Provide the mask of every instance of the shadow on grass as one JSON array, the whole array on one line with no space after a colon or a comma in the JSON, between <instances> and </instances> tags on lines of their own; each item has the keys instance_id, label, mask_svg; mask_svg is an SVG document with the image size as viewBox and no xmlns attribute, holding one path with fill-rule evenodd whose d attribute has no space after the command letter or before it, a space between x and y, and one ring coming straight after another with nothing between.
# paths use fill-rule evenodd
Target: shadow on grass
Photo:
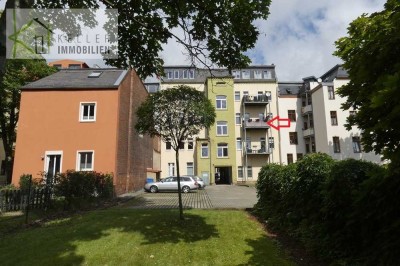
<instances>
[{"instance_id":1,"label":"shadow on grass","mask_svg":"<svg viewBox=\"0 0 400 266\"><path fill-rule=\"evenodd\" d=\"M189 244L194 242L220 236L214 225L207 224L202 216L191 214L185 214L185 220L180 222L178 210L140 210L110 209L108 210L91 212L81 216L75 216L70 219L62 219L32 230L28 230L15 235L9 235L5 238L0 240L0 245L3 250L0 254L0 260L3 265L75 265L84 263L85 257L77 253L78 246L84 246L96 249L99 244L95 241L104 237L110 237L110 241L118 241L118 233L132 233L132 236L127 238L137 240L141 245L158 244L175 243L184 242ZM115 244L110 244L110 249L115 249L118 254L118 249ZM22 251L24 255L22 259L20 255Z\"/></svg>"}]
</instances>

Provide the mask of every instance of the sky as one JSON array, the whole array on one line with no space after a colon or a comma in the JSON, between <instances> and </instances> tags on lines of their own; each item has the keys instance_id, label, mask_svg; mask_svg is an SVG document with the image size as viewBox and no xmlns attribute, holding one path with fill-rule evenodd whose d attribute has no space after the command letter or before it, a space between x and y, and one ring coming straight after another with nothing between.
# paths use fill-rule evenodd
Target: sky
<instances>
[{"instance_id":1,"label":"sky","mask_svg":"<svg viewBox=\"0 0 400 266\"><path fill-rule=\"evenodd\" d=\"M374 12L383 10L385 0L272 0L269 18L264 21L260 20L255 22L260 32L259 38L254 48L246 53L251 57L252 64L275 64L278 81L301 81L303 77L314 76L319 77L337 64L341 63L340 59L332 55L335 50L334 42L341 37L346 36L349 23L364 13L370 14ZM167 65L184 65L189 63L180 46L172 39L165 47L161 55ZM3 5L6 0L0 0L0 9ZM100 67L104 64L97 62Z\"/></svg>"}]
</instances>

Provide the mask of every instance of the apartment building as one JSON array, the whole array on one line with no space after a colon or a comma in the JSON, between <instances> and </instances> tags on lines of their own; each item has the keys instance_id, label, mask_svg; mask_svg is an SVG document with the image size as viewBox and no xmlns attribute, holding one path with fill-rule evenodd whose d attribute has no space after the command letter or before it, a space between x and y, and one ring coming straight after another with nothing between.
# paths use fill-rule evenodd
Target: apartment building
<instances>
[{"instance_id":1,"label":"apartment building","mask_svg":"<svg viewBox=\"0 0 400 266\"><path fill-rule=\"evenodd\" d=\"M204 178L208 183L225 184L235 183L244 181L249 182L255 182L262 166L271 162L279 162L279 152L275 145L278 140L278 131L269 127L266 122L277 114L277 85L274 65L265 65L263 66L253 66L245 69L235 70L230 73L225 69L200 69L184 66L175 66L165 67L166 76L160 79L154 77L146 79L145 84L149 92L154 92L182 84L191 86L204 93L209 98L216 108L216 123L208 130L204 130L197 135L186 140L182 145L180 151L180 174L195 174ZM175 162L175 155L169 142L163 142L161 149L161 177L176 175Z\"/></svg>"},{"instance_id":2,"label":"apartment building","mask_svg":"<svg viewBox=\"0 0 400 266\"><path fill-rule=\"evenodd\" d=\"M53 61L48 63L49 66L53 66L58 68L59 69L74 69L89 68L89 67L85 62L81 61L66 59L61 59L63 60L59 60Z\"/></svg>"},{"instance_id":3,"label":"apartment building","mask_svg":"<svg viewBox=\"0 0 400 266\"><path fill-rule=\"evenodd\" d=\"M280 159L282 163L287 164L292 163L300 159L305 154L312 152L321 152L330 155L333 159L340 160L348 158L361 159L381 163L381 156L373 153L365 153L362 148L360 135L361 131L353 126L349 132L344 125L348 117L356 111L350 110L343 111L340 106L345 102L345 98L341 97L336 93L337 89L349 82L349 77L345 69L341 65L336 65L319 78L311 77L304 78L302 82L278 82L278 94L279 116L284 116L289 118L291 122L290 128L281 128L280 133L280 147L281 155Z\"/></svg>"}]
</instances>

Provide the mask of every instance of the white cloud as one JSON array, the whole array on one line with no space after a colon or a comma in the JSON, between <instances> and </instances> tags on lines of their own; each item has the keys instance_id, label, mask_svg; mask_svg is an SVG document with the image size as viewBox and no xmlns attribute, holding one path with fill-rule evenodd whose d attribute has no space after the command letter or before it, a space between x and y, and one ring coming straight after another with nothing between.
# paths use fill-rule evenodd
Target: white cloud
<instances>
[{"instance_id":1,"label":"white cloud","mask_svg":"<svg viewBox=\"0 0 400 266\"><path fill-rule=\"evenodd\" d=\"M338 0L334 1L328 0L277 0L272 2L270 9L270 15L267 21L260 21L256 23L261 33L254 49L248 53L251 57L254 64L275 64L279 81L295 81L307 76L314 75L318 77L340 62L340 59L332 55L335 49L334 42L339 38L346 35L349 23L364 13L371 13L382 10L385 0ZM166 64L188 64L178 45L171 42L165 48L163 55Z\"/></svg>"}]
</instances>

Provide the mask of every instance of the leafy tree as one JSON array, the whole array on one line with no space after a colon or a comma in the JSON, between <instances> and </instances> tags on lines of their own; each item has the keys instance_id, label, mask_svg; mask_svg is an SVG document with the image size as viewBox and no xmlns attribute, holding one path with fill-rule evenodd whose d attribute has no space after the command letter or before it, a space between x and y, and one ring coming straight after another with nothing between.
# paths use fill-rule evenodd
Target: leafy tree
<instances>
[{"instance_id":1,"label":"leafy tree","mask_svg":"<svg viewBox=\"0 0 400 266\"><path fill-rule=\"evenodd\" d=\"M356 126L362 130L362 140L364 150L383 154L386 159L390 159L393 165L399 165L400 159L400 96L399 92L400 86L400 2L396 0L388 0L383 11L368 15L364 14L352 22L348 29L348 36L339 39L336 43L335 55L339 56L344 62L344 68L349 72L350 82L341 88L338 93L342 96L348 97L343 106L344 109L354 108L358 112L353 116L349 117L347 127Z\"/></svg>"},{"instance_id":2,"label":"leafy tree","mask_svg":"<svg viewBox=\"0 0 400 266\"><path fill-rule=\"evenodd\" d=\"M20 92L20 88L27 83L34 81L49 75L52 73L56 72L56 69L47 65L45 60L23 60L19 59L17 60L7 60L5 67L5 72L3 80L0 83L0 137L4 146L6 158L6 174L8 183L11 183L11 175L13 156L13 145L16 139L16 128L19 116Z\"/></svg>"},{"instance_id":3,"label":"leafy tree","mask_svg":"<svg viewBox=\"0 0 400 266\"><path fill-rule=\"evenodd\" d=\"M190 136L197 135L201 129L210 127L215 121L215 109L209 99L207 99L204 93L185 85L182 85L177 87L163 90L149 96L142 104L137 111L138 120L135 126L136 130L140 133L146 133L152 136L160 136L162 140L171 142L171 146L175 153L177 172L180 218L183 219L179 164L179 144Z\"/></svg>"},{"instance_id":4,"label":"leafy tree","mask_svg":"<svg viewBox=\"0 0 400 266\"><path fill-rule=\"evenodd\" d=\"M247 66L250 62L250 58L243 53L253 47L260 33L253 22L258 19L268 19L270 0L256 0L252 1L244 0L191 0L181 1L159 0L67 0L63 1L57 0L6 0L6 8L12 8L16 7L25 8L39 7L44 8L97 8L101 6L118 9L118 48L119 60L106 60L110 65L118 67L133 67L143 77L153 74L162 74L163 60L160 56L164 44L173 39L185 47L188 55L193 61L211 66L211 63L231 69ZM67 23L56 25L69 30L77 26L76 19L82 21L86 26L94 23L92 18L86 17L76 17ZM0 19L0 45L5 43L5 13ZM0 56L5 56L5 49L0 49Z\"/></svg>"}]
</instances>

